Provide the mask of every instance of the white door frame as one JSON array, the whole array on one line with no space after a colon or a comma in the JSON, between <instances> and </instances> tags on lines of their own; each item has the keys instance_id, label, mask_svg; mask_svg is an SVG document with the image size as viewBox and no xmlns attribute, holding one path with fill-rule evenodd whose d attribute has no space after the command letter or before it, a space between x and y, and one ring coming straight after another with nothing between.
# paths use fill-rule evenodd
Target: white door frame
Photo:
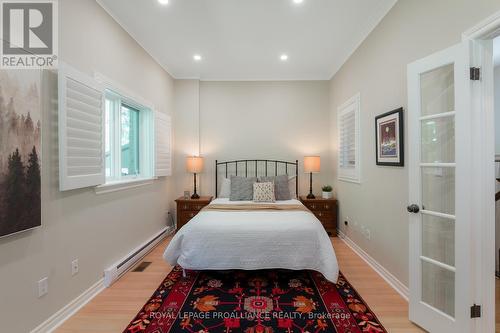
<instances>
[{"instance_id":1,"label":"white door frame","mask_svg":"<svg viewBox=\"0 0 500 333\"><path fill-rule=\"evenodd\" d=\"M493 92L492 39L500 35L500 13L499 11L465 32L462 37L462 41L469 41L471 48L471 66L481 68L481 81L471 81L471 118L472 122L471 143L474 148L472 152L471 193L473 193L471 205L471 216L476 224L471 233L473 249L472 258L473 280L471 285L475 303L481 305L481 319L473 321L474 332L495 332L495 202L494 198L495 190L495 168L494 164L495 148L495 138Z\"/></svg>"}]
</instances>

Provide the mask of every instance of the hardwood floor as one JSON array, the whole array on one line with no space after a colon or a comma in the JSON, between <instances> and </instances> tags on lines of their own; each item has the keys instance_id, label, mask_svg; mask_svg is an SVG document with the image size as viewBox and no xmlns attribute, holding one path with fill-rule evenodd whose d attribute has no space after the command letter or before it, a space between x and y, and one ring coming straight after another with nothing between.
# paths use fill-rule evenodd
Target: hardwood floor
<instances>
[{"instance_id":1,"label":"hardwood floor","mask_svg":"<svg viewBox=\"0 0 500 333\"><path fill-rule=\"evenodd\" d=\"M163 261L162 256L164 250L170 239L165 239L143 260L153 262L144 272L129 272L109 288L107 288L62 325L56 332L61 333L114 333L121 332L135 316L140 309L147 301L168 273L173 268ZM402 333L425 332L409 321L407 316L408 308L407 302L397 293L374 271L343 242L337 238L331 238L336 252L340 268L346 277L376 314L388 331L392 333Z\"/></svg>"}]
</instances>

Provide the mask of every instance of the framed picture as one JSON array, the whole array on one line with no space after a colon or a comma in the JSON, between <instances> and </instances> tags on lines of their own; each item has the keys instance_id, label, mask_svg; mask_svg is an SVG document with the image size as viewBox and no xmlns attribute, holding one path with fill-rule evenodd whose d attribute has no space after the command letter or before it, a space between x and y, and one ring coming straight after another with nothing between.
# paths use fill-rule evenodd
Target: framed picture
<instances>
[{"instance_id":1,"label":"framed picture","mask_svg":"<svg viewBox=\"0 0 500 333\"><path fill-rule=\"evenodd\" d=\"M404 167L404 131L403 108L397 109L378 116L375 118L376 150L376 164L383 166L393 166Z\"/></svg>"},{"instance_id":2,"label":"framed picture","mask_svg":"<svg viewBox=\"0 0 500 333\"><path fill-rule=\"evenodd\" d=\"M10 235L41 226L41 111L40 94L41 70L17 70L0 70L0 237Z\"/></svg>"}]
</instances>

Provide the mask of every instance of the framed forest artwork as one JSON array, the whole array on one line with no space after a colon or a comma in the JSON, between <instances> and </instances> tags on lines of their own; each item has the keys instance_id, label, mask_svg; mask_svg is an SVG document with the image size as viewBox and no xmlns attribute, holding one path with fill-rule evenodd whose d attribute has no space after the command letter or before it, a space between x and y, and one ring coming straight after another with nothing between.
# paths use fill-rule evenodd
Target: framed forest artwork
<instances>
[{"instance_id":1,"label":"framed forest artwork","mask_svg":"<svg viewBox=\"0 0 500 333\"><path fill-rule=\"evenodd\" d=\"M376 136L376 164L383 166L393 166L404 167L404 131L403 108L397 109L378 116L375 118Z\"/></svg>"},{"instance_id":2,"label":"framed forest artwork","mask_svg":"<svg viewBox=\"0 0 500 333\"><path fill-rule=\"evenodd\" d=\"M40 88L41 80L41 70L0 70L0 237L35 228L41 225L41 108Z\"/></svg>"}]
</instances>

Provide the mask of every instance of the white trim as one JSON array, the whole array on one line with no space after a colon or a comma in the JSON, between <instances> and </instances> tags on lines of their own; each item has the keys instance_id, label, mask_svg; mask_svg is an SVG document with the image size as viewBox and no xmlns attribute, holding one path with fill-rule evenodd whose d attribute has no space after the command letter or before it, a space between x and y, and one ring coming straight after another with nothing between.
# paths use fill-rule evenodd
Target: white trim
<instances>
[{"instance_id":1,"label":"white trim","mask_svg":"<svg viewBox=\"0 0 500 333\"><path fill-rule=\"evenodd\" d=\"M454 111L450 111L448 112L447 112L435 114L420 117L421 122L422 121L434 119L449 117L455 116L456 112Z\"/></svg>"},{"instance_id":2,"label":"white trim","mask_svg":"<svg viewBox=\"0 0 500 333\"><path fill-rule=\"evenodd\" d=\"M462 41L468 40L480 39L492 39L500 34L500 10L492 15L483 20L471 28L465 31L462 35Z\"/></svg>"},{"instance_id":3,"label":"white trim","mask_svg":"<svg viewBox=\"0 0 500 333\"><path fill-rule=\"evenodd\" d=\"M94 72L94 79L106 89L111 91L116 94L120 96L120 99L130 106L141 108L146 108L151 110L155 110L154 105L146 99L140 96L135 93L130 89L124 86L118 82L98 72Z\"/></svg>"},{"instance_id":4,"label":"white trim","mask_svg":"<svg viewBox=\"0 0 500 333\"><path fill-rule=\"evenodd\" d=\"M104 279L102 278L93 285L88 289L74 299L34 329L29 332L32 333L48 333L52 332L64 323L68 319L89 302L96 296L105 288L103 283Z\"/></svg>"},{"instance_id":5,"label":"white trim","mask_svg":"<svg viewBox=\"0 0 500 333\"><path fill-rule=\"evenodd\" d=\"M420 213L426 215L435 216L433 217L438 217L451 220L456 220L456 216L454 215L437 212L426 210L421 210Z\"/></svg>"},{"instance_id":6,"label":"white trim","mask_svg":"<svg viewBox=\"0 0 500 333\"><path fill-rule=\"evenodd\" d=\"M452 266L445 264L441 262L425 256L420 256L420 258L421 260L426 262L437 266L444 269L452 272L456 272L456 268Z\"/></svg>"},{"instance_id":7,"label":"white trim","mask_svg":"<svg viewBox=\"0 0 500 333\"><path fill-rule=\"evenodd\" d=\"M445 317L452 322L456 321L455 320L455 318L454 318L448 314L434 307L433 306L422 301L421 300L419 304L423 306L428 308L430 311L434 311L438 313L440 315Z\"/></svg>"},{"instance_id":8,"label":"white trim","mask_svg":"<svg viewBox=\"0 0 500 333\"><path fill-rule=\"evenodd\" d=\"M407 286L400 281L385 268L377 261L367 253L345 234L342 231L338 230L338 235L341 240L354 252L360 257L378 274L399 294L408 302L409 298L409 290Z\"/></svg>"},{"instance_id":9,"label":"white trim","mask_svg":"<svg viewBox=\"0 0 500 333\"><path fill-rule=\"evenodd\" d=\"M474 321L474 332L493 332L495 328L495 246L495 203L494 198L495 186L492 180L495 175L494 164L492 159L495 155L494 138L495 129L494 124L493 89L494 82L493 73L492 39L500 35L500 10L463 33L462 40L471 43L471 66L481 68L481 80L471 83L471 112L475 115L471 124L472 132L471 137L472 145L481 149L473 149L472 168L475 172L470 190L474 195L471 215L474 219L475 225L470 236L473 240L474 245L472 254L474 258L472 270L474 274L471 287L474 297L474 302L482 306L481 318Z\"/></svg>"},{"instance_id":10,"label":"white trim","mask_svg":"<svg viewBox=\"0 0 500 333\"><path fill-rule=\"evenodd\" d=\"M454 168L456 167L456 163L420 163L420 167L430 167L447 168Z\"/></svg>"},{"instance_id":11,"label":"white trim","mask_svg":"<svg viewBox=\"0 0 500 333\"><path fill-rule=\"evenodd\" d=\"M150 185L158 178L154 177L152 178L142 179L129 179L118 181L105 183L105 184L94 187L96 194L104 194L119 191L140 187Z\"/></svg>"}]
</instances>

